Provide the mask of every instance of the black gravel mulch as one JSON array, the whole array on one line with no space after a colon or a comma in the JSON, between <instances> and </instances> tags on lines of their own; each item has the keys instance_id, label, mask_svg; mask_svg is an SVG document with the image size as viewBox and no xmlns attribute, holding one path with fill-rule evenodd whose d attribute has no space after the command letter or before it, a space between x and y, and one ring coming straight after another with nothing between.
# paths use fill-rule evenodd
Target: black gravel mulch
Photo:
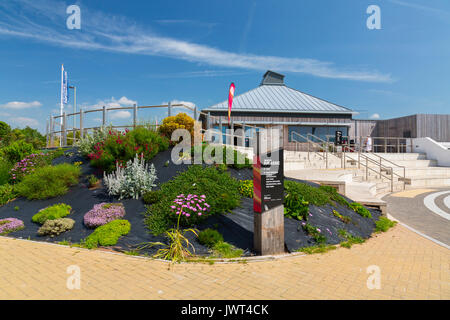
<instances>
[{"instance_id":1,"label":"black gravel mulch","mask_svg":"<svg viewBox=\"0 0 450 320\"><path fill-rule=\"evenodd\" d=\"M82 177L79 184L71 188L70 192L63 196L46 200L39 200L29 201L24 198L19 198L5 205L0 208L0 219L14 217L23 220L25 224L25 229L7 235L12 237L51 242L59 242L64 240L76 243L88 236L93 230L85 227L83 223L83 216L96 204L102 202L123 202L127 214L123 217L131 222L131 230L129 234L120 238L116 246L110 249L121 251L131 251L144 242L165 242L164 236L153 236L143 222L146 207L142 200L126 199L120 201L108 195L103 187L92 191L87 188L87 176L93 174L101 178L101 173L96 169L91 167L86 159L77 154L76 149L66 150L66 155L54 160L52 164L82 162ZM348 208L340 206L334 207L328 205L323 207L310 206L310 212L309 223L321 229L322 233L327 237L327 243L336 244L344 240L338 236L338 229L346 229L351 235L367 238L374 232L375 222L381 214L378 210L370 209L374 220L370 219L364 218ZM243 198L241 205L230 214L210 217L197 229L214 228L224 235L224 240L244 250L244 256L253 255L253 199ZM73 229L54 238L38 236L37 231L40 226L30 220L40 209L57 203L65 203L72 206L73 211L68 217L76 221ZM300 221L285 217L285 247L290 253L301 247L314 245L315 241L303 231ZM156 155L152 160L157 172L158 179L156 182L160 184L168 181L180 172L187 170L188 164L175 165L170 159L171 148ZM228 172L237 179L243 180L252 179L252 169L244 169L240 170L229 168ZM187 235L194 247L197 254L204 255L208 253L208 249L199 243L191 233ZM351 217L352 223L345 224L331 214L333 209L337 210L340 214ZM139 253L153 254L159 247L153 247ZM311 184L316 185L305 181L298 181ZM165 166L168 159L170 164ZM19 210L13 210L19 206Z\"/></svg>"}]
</instances>

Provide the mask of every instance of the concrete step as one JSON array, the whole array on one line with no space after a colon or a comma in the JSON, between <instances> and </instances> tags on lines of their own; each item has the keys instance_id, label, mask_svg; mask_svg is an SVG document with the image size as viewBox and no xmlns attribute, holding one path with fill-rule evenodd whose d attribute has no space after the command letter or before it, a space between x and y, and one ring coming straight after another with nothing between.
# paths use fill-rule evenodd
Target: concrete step
<instances>
[{"instance_id":1,"label":"concrete step","mask_svg":"<svg viewBox=\"0 0 450 320\"><path fill-rule=\"evenodd\" d=\"M363 155L368 156L374 160L379 159L377 155L394 162L399 161L420 160L427 160L426 155L427 154L419 153L362 153ZM348 157L356 159L358 158L358 153L346 153L346 157Z\"/></svg>"}]
</instances>

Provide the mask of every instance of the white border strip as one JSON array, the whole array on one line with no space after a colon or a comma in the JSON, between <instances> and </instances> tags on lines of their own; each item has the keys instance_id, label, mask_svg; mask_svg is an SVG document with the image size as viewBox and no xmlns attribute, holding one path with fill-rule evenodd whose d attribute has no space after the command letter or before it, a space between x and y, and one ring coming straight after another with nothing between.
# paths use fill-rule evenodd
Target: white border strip
<instances>
[{"instance_id":1,"label":"white border strip","mask_svg":"<svg viewBox=\"0 0 450 320\"><path fill-rule=\"evenodd\" d=\"M450 214L444 211L438 207L435 203L436 198L440 196L445 194L450 193L450 191L446 190L448 191L444 191L431 194L425 197L423 201L425 206L434 213L444 218L445 219L450 220ZM445 204L448 208L448 204L446 201Z\"/></svg>"}]
</instances>

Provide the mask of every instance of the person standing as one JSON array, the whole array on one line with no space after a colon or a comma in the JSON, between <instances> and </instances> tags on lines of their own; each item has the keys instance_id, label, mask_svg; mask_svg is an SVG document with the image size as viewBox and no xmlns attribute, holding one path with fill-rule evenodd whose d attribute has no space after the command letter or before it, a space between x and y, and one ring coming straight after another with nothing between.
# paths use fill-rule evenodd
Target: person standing
<instances>
[{"instance_id":1,"label":"person standing","mask_svg":"<svg viewBox=\"0 0 450 320\"><path fill-rule=\"evenodd\" d=\"M372 150L372 138L369 136L367 136L366 141L366 152L371 152Z\"/></svg>"}]
</instances>

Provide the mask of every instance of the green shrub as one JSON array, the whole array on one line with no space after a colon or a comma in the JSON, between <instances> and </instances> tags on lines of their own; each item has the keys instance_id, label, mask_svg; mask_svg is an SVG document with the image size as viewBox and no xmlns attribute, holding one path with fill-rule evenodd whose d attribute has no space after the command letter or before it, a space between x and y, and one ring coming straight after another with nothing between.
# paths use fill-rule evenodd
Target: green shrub
<instances>
[{"instance_id":1,"label":"green shrub","mask_svg":"<svg viewBox=\"0 0 450 320\"><path fill-rule=\"evenodd\" d=\"M68 164L61 164L54 166L47 166L38 168L32 173L24 177L24 178L16 187L18 194L30 200L35 199L46 199L66 194L69 187L78 183L81 170L79 166Z\"/></svg>"},{"instance_id":2,"label":"green shrub","mask_svg":"<svg viewBox=\"0 0 450 320\"><path fill-rule=\"evenodd\" d=\"M28 155L34 153L35 149L34 151L33 145L24 141L15 141L8 146L4 147L1 151L4 158L11 163L15 163L19 161Z\"/></svg>"},{"instance_id":3,"label":"green shrub","mask_svg":"<svg viewBox=\"0 0 450 320\"><path fill-rule=\"evenodd\" d=\"M164 118L162 125L158 128L159 132L163 135L168 139L171 139L172 134L175 130L180 129L186 129L191 135L191 140L193 140L194 124L194 119L190 117L185 113L180 113L175 116L172 116ZM175 145L178 141L170 141L170 145Z\"/></svg>"},{"instance_id":4,"label":"green shrub","mask_svg":"<svg viewBox=\"0 0 450 320\"><path fill-rule=\"evenodd\" d=\"M370 211L361 204L357 202L355 202L350 204L350 208L351 208L357 213L362 216L366 218L372 218Z\"/></svg>"},{"instance_id":5,"label":"green shrub","mask_svg":"<svg viewBox=\"0 0 450 320\"><path fill-rule=\"evenodd\" d=\"M316 187L313 187L305 183L298 182L287 180L285 180L284 185L285 189L288 194L293 193L300 194L304 199L306 201L313 205L319 206L323 206L327 204L332 204L331 199L328 193L321 189Z\"/></svg>"},{"instance_id":6,"label":"green shrub","mask_svg":"<svg viewBox=\"0 0 450 320\"><path fill-rule=\"evenodd\" d=\"M125 165L126 162L134 159L138 155L142 154L144 159L148 161L150 160L159 152L167 149L169 145L168 140L155 131L144 127L138 127L136 129L122 133L114 130L109 130L108 135L104 140L99 142L93 147L95 150L87 155L91 160L91 165L100 168L108 173L115 170L117 164L120 166Z\"/></svg>"},{"instance_id":7,"label":"green shrub","mask_svg":"<svg viewBox=\"0 0 450 320\"><path fill-rule=\"evenodd\" d=\"M170 207L175 198L181 194L188 194L205 195L207 202L210 206L209 216L229 212L240 204L241 197L238 190L239 183L226 172L220 172L213 167L203 167L199 165L192 165L185 171L181 173L169 181L161 185L160 189L162 197L155 203L147 208L145 223L154 234L157 235L173 227L176 221L176 216L170 211ZM180 222L181 226L192 226L197 224L207 217L205 216L193 216L188 219L182 218Z\"/></svg>"},{"instance_id":8,"label":"green shrub","mask_svg":"<svg viewBox=\"0 0 450 320\"><path fill-rule=\"evenodd\" d=\"M380 217L378 221L376 221L376 231L379 232L385 232L389 230L389 229L393 227L398 223L395 221L393 221L385 217Z\"/></svg>"},{"instance_id":9,"label":"green shrub","mask_svg":"<svg viewBox=\"0 0 450 320\"><path fill-rule=\"evenodd\" d=\"M57 236L62 233L63 233L72 229L75 223L76 222L72 219L68 218L61 218L57 219L51 220L46 220L42 226L38 229L38 233L40 236L49 235L52 237Z\"/></svg>"},{"instance_id":10,"label":"green shrub","mask_svg":"<svg viewBox=\"0 0 450 320\"><path fill-rule=\"evenodd\" d=\"M239 183L239 190L240 194L248 198L253 198L253 188L254 188L253 184L253 180L240 180Z\"/></svg>"},{"instance_id":11,"label":"green shrub","mask_svg":"<svg viewBox=\"0 0 450 320\"><path fill-rule=\"evenodd\" d=\"M153 190L155 191L150 191L146 193L143 195L143 199L144 203L149 204L153 204L157 202L161 199L163 195L161 191L159 190Z\"/></svg>"},{"instance_id":12,"label":"green shrub","mask_svg":"<svg viewBox=\"0 0 450 320\"><path fill-rule=\"evenodd\" d=\"M198 236L199 242L204 245L210 248L212 248L217 242L224 241L223 236L216 230L208 228L200 232Z\"/></svg>"},{"instance_id":13,"label":"green shrub","mask_svg":"<svg viewBox=\"0 0 450 320\"><path fill-rule=\"evenodd\" d=\"M11 163L4 159L0 158L0 186L8 183L10 179L10 170L11 170L13 166Z\"/></svg>"},{"instance_id":14,"label":"green shrub","mask_svg":"<svg viewBox=\"0 0 450 320\"><path fill-rule=\"evenodd\" d=\"M223 241L220 241L216 243L215 244L212 249L213 249L214 254L222 258L236 258L242 256L244 250L235 248L234 246L228 243Z\"/></svg>"},{"instance_id":15,"label":"green shrub","mask_svg":"<svg viewBox=\"0 0 450 320\"><path fill-rule=\"evenodd\" d=\"M300 220L307 220L309 211L309 202L305 201L302 195L298 193L292 191L288 189L288 191L284 199L284 215L287 217Z\"/></svg>"},{"instance_id":16,"label":"green shrub","mask_svg":"<svg viewBox=\"0 0 450 320\"><path fill-rule=\"evenodd\" d=\"M53 220L62 218L70 214L71 210L71 206L66 204L60 203L61 204L56 204L42 209L36 214L32 217L32 221L36 223L43 224L48 220Z\"/></svg>"},{"instance_id":17,"label":"green shrub","mask_svg":"<svg viewBox=\"0 0 450 320\"><path fill-rule=\"evenodd\" d=\"M14 199L17 195L17 193L12 185L6 184L2 185L0 185L0 206L4 205L5 204Z\"/></svg>"},{"instance_id":18,"label":"green shrub","mask_svg":"<svg viewBox=\"0 0 450 320\"><path fill-rule=\"evenodd\" d=\"M201 153L203 160L205 155L210 155L212 159L215 157L216 151L221 149L222 153L222 164L231 167L238 169L248 168L252 168L252 161L246 157L246 155L230 147L216 145L212 145L204 143L205 144L193 146L191 149L191 156L195 158L195 154L202 152ZM232 159L232 163L227 163L227 159Z\"/></svg>"},{"instance_id":19,"label":"green shrub","mask_svg":"<svg viewBox=\"0 0 450 320\"><path fill-rule=\"evenodd\" d=\"M97 177L94 175L92 174L88 176L88 182L89 188L91 188L95 186L99 181Z\"/></svg>"},{"instance_id":20,"label":"green shrub","mask_svg":"<svg viewBox=\"0 0 450 320\"><path fill-rule=\"evenodd\" d=\"M111 246L116 244L120 237L128 234L131 229L130 221L124 220L114 220L104 225L99 227L90 235L85 239L84 244L87 248L91 249L99 246Z\"/></svg>"},{"instance_id":21,"label":"green shrub","mask_svg":"<svg viewBox=\"0 0 450 320\"><path fill-rule=\"evenodd\" d=\"M334 187L330 186L320 186L319 189L324 191L330 196L331 200L343 206L348 207L350 206L350 204L345 198L340 195Z\"/></svg>"}]
</instances>

